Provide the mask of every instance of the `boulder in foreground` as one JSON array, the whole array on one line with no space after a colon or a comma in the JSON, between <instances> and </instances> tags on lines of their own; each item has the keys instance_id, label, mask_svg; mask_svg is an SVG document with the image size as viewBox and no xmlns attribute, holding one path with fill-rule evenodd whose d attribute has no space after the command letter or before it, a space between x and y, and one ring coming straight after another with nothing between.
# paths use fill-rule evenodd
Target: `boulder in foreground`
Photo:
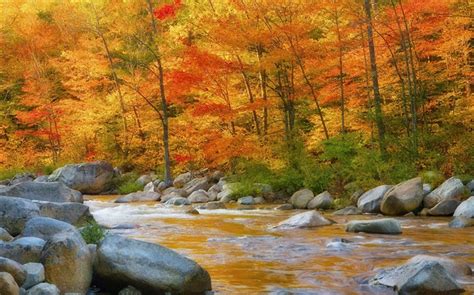
<instances>
[{"instance_id":1,"label":"boulder in foreground","mask_svg":"<svg viewBox=\"0 0 474 295\"><path fill-rule=\"evenodd\" d=\"M89 163L75 164L67 165L54 171L49 177L48 180L54 182L61 182L73 189L85 194L98 194L109 191L112 187L114 175L114 169L111 164L101 161Z\"/></svg>"},{"instance_id":2,"label":"boulder in foreground","mask_svg":"<svg viewBox=\"0 0 474 295\"><path fill-rule=\"evenodd\" d=\"M462 202L456 209L453 215L454 216L456 217L461 216L468 218L474 218L474 196L471 196L470 198Z\"/></svg>"},{"instance_id":3,"label":"boulder in foreground","mask_svg":"<svg viewBox=\"0 0 474 295\"><path fill-rule=\"evenodd\" d=\"M455 200L459 200L462 196L464 192L465 188L461 180L455 177L451 177L444 182L437 188L431 192L423 199L424 207L428 208L432 208L442 201Z\"/></svg>"},{"instance_id":4,"label":"boulder in foreground","mask_svg":"<svg viewBox=\"0 0 474 295\"><path fill-rule=\"evenodd\" d=\"M102 283L106 286L113 286L118 290L131 285L143 292L147 292L151 294L161 294L167 292L175 294L198 294L211 290L211 279L207 271L193 261L171 250L159 245L130 239L115 235L108 235L100 244L97 250L97 261L95 270L98 277L98 281Z\"/></svg>"},{"instance_id":5,"label":"boulder in foreground","mask_svg":"<svg viewBox=\"0 0 474 295\"><path fill-rule=\"evenodd\" d=\"M301 189L293 194L290 199L289 202L297 209L303 209L307 208L308 203L314 198L314 195L312 191L308 189Z\"/></svg>"},{"instance_id":6,"label":"boulder in foreground","mask_svg":"<svg viewBox=\"0 0 474 295\"><path fill-rule=\"evenodd\" d=\"M20 294L20 290L12 275L7 272L0 272L0 290L2 291L1 295L16 295Z\"/></svg>"},{"instance_id":7,"label":"boulder in foreground","mask_svg":"<svg viewBox=\"0 0 474 295\"><path fill-rule=\"evenodd\" d=\"M364 213L380 213L380 208L382 200L385 194L389 189L394 186L388 185L381 185L370 190L366 192L361 195L357 202L357 207Z\"/></svg>"},{"instance_id":8,"label":"boulder in foreground","mask_svg":"<svg viewBox=\"0 0 474 295\"><path fill-rule=\"evenodd\" d=\"M82 203L83 199L82 194L78 191L71 189L62 183L58 182L23 182L15 185L3 188L0 188L0 195L9 196L32 200L55 202L75 202Z\"/></svg>"},{"instance_id":9,"label":"boulder in foreground","mask_svg":"<svg viewBox=\"0 0 474 295\"><path fill-rule=\"evenodd\" d=\"M382 285L390 288L394 290L399 294L461 294L464 290L460 287L456 281L449 273L443 265L435 261L427 260L429 261L420 261L412 263L408 263L396 268L383 270L370 280L370 284L375 285Z\"/></svg>"},{"instance_id":10,"label":"boulder in foreground","mask_svg":"<svg viewBox=\"0 0 474 295\"><path fill-rule=\"evenodd\" d=\"M28 220L39 215L39 209L37 205L27 200L19 198L12 197L0 196L0 227L1 227L8 231L11 235L15 236L21 233L25 225Z\"/></svg>"},{"instance_id":11,"label":"boulder in foreground","mask_svg":"<svg viewBox=\"0 0 474 295\"><path fill-rule=\"evenodd\" d=\"M384 219L370 220L358 220L350 221L346 226L346 232L360 232L382 234L401 234L402 232L400 222L395 219L389 218Z\"/></svg>"},{"instance_id":12,"label":"boulder in foreground","mask_svg":"<svg viewBox=\"0 0 474 295\"><path fill-rule=\"evenodd\" d=\"M44 217L48 217L56 219L77 226L81 226L90 222L94 220L91 214L88 206L80 203L69 202L61 203L38 201L34 201L38 206L40 210L40 215Z\"/></svg>"}]
</instances>

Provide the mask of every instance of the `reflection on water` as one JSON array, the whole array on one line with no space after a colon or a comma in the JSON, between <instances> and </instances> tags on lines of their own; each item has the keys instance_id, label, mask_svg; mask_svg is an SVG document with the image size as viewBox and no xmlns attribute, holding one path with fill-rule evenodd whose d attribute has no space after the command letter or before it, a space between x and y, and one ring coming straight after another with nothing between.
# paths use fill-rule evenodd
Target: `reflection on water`
<instances>
[{"instance_id":1,"label":"reflection on water","mask_svg":"<svg viewBox=\"0 0 474 295\"><path fill-rule=\"evenodd\" d=\"M330 216L339 224L315 229L278 230L271 228L284 219L296 213L296 211L277 211L269 209L247 210L199 210L200 215L185 214L182 208L167 207L155 202L127 204L113 204L114 196L93 197L86 202L99 223L111 227L119 225L129 229L118 229L112 231L130 237L160 244L168 247L195 260L208 270L212 278L214 290L221 294L283 294L287 291L296 294L383 294L380 289L372 289L362 283L374 273L377 268L400 265L407 259L418 254L445 255L474 265L474 228L460 229L448 229L448 218L401 218L403 234L398 236L374 235L348 233L344 232L344 223L352 219L371 218L367 216L347 217ZM474 293L474 282L468 278L463 282L468 294ZM349 239L352 243L340 243L337 238ZM136 229L129 225L140 225ZM393 294L384 289L385 294Z\"/></svg>"}]
</instances>

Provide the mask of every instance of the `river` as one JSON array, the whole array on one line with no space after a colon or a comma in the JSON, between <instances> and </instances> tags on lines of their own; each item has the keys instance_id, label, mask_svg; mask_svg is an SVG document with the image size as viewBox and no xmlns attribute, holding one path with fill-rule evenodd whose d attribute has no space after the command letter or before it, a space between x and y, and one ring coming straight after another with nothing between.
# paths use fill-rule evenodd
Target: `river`
<instances>
[{"instance_id":1,"label":"river","mask_svg":"<svg viewBox=\"0 0 474 295\"><path fill-rule=\"evenodd\" d=\"M447 256L474 266L474 227L462 229L450 229L447 225L449 218L432 218L408 217L400 218L404 234L395 236L383 235L346 233L343 226L348 220L375 218L371 216L327 216L338 223L334 225L312 229L296 229L284 230L272 228L276 224L299 211L280 211L272 210L271 205L263 206L255 210L238 210L236 206L226 210L199 210L199 216L184 213L182 208L164 206L158 203L144 203L118 204L112 203L116 196L88 196L86 202L95 218L100 224L112 227L125 224L130 229L113 229L109 231L133 238L160 244L170 248L196 261L209 271L216 294L392 294L394 292L371 288L362 283L379 268L401 265L407 259L419 254L430 254ZM466 278L462 282L467 294L474 294L474 280ZM340 237L352 242L343 245L334 241Z\"/></svg>"}]
</instances>

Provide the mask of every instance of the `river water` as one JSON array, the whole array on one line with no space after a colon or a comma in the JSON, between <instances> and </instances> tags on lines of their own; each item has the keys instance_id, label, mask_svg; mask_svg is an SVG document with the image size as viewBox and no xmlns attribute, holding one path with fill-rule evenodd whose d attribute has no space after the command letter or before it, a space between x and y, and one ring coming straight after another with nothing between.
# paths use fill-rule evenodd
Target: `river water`
<instances>
[{"instance_id":1,"label":"river water","mask_svg":"<svg viewBox=\"0 0 474 295\"><path fill-rule=\"evenodd\" d=\"M363 283L380 268L401 265L407 259L418 254L442 255L474 265L474 227L463 229L451 229L447 227L448 218L399 218L402 224L403 234L398 236L348 233L344 232L344 224L350 220L375 218L371 216L328 216L338 224L312 229L297 229L283 230L273 228L276 224L299 211L280 211L272 210L271 206L263 206L255 210L238 210L237 206L226 210L199 210L199 215L184 214L183 208L167 207L155 202L147 203L113 204L114 196L92 196L85 202L98 222L109 227L120 225L129 229L114 229L109 231L133 238L160 244L170 248L196 261L210 272L213 288L218 294L394 294L391 291L371 288ZM474 278L466 278L461 281L468 294L474 294ZM334 240L340 238L349 239L352 243L342 245Z\"/></svg>"}]
</instances>

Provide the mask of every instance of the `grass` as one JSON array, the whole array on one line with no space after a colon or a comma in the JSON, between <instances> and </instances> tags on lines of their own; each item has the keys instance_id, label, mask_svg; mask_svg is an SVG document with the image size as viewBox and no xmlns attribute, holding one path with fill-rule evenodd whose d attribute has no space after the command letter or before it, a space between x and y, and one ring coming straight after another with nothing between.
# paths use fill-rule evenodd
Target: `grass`
<instances>
[{"instance_id":1,"label":"grass","mask_svg":"<svg viewBox=\"0 0 474 295\"><path fill-rule=\"evenodd\" d=\"M105 229L100 226L96 221L90 221L86 226L82 228L80 232L83 238L86 242L88 244L97 244L101 241L102 241L106 234L107 233Z\"/></svg>"}]
</instances>

